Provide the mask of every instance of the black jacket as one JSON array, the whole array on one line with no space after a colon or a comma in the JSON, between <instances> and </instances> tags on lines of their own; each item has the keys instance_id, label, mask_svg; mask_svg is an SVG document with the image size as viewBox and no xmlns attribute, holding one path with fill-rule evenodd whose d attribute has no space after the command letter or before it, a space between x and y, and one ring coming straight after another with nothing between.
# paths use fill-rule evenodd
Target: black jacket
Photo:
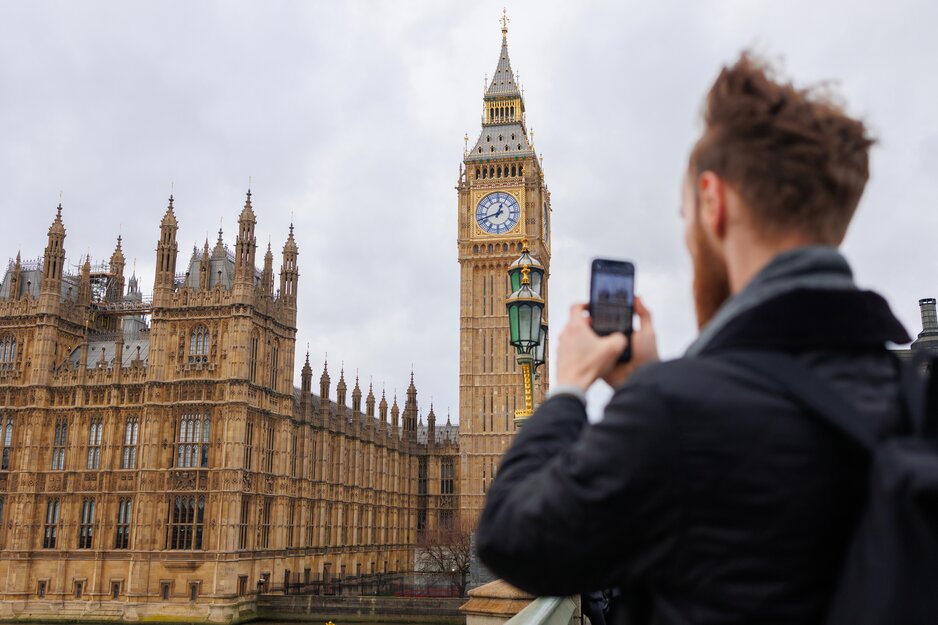
<instances>
[{"instance_id":1,"label":"black jacket","mask_svg":"<svg viewBox=\"0 0 938 625\"><path fill-rule=\"evenodd\" d=\"M859 418L876 419L885 430L900 426L897 373L884 344L910 340L881 297L870 292L801 290L773 298L732 320L698 356L646 366L614 394L600 423L589 426L584 406L572 396L559 396L546 401L520 431L503 458L477 529L478 554L492 571L514 585L538 595L566 595L615 586L622 586L630 623L678 624L735 623L819 623L864 496L867 460L841 436L803 413L773 382L731 362L733 350L758 349L795 352L856 404Z\"/></svg>"}]
</instances>

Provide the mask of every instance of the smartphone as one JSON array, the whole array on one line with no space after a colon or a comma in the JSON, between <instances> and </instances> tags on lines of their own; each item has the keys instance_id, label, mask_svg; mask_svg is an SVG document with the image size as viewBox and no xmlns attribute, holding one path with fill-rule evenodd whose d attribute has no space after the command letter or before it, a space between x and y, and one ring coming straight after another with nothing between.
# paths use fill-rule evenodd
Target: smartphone
<instances>
[{"instance_id":1,"label":"smartphone","mask_svg":"<svg viewBox=\"0 0 938 625\"><path fill-rule=\"evenodd\" d=\"M634 266L632 262L598 258L592 261L591 269L589 311L592 321L592 327L595 332L602 336L621 331L631 340L634 306ZM619 362L625 362L631 359L631 341L619 358Z\"/></svg>"}]
</instances>

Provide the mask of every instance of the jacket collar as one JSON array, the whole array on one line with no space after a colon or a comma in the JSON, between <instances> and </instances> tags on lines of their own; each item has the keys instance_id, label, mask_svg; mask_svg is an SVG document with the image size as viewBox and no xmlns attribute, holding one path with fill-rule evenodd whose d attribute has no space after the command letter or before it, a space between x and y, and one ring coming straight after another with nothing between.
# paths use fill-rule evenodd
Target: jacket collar
<instances>
[{"instance_id":1,"label":"jacket collar","mask_svg":"<svg viewBox=\"0 0 938 625\"><path fill-rule=\"evenodd\" d=\"M768 299L741 313L719 330L698 353L702 355L728 349L773 349L789 351L800 351L834 349L884 349L887 342L902 344L911 340L905 329L892 313L886 301L876 293L851 289L815 289L805 288L789 291Z\"/></svg>"}]
</instances>

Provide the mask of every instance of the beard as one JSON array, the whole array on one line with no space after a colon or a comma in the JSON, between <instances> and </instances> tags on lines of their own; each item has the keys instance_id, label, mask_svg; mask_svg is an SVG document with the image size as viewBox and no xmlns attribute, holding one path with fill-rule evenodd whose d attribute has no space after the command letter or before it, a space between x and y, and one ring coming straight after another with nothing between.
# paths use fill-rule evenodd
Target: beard
<instances>
[{"instance_id":1,"label":"beard","mask_svg":"<svg viewBox=\"0 0 938 625\"><path fill-rule=\"evenodd\" d=\"M727 268L725 260L721 258L706 237L702 228L699 224L693 227L693 241L692 258L694 275L693 284L693 290L698 329L702 329L714 316L731 294Z\"/></svg>"}]
</instances>

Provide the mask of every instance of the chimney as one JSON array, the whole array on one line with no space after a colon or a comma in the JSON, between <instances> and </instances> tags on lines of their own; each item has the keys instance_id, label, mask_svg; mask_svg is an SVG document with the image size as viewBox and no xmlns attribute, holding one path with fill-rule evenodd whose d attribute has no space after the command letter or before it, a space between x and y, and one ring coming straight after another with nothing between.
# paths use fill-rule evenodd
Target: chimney
<instances>
[{"instance_id":1,"label":"chimney","mask_svg":"<svg viewBox=\"0 0 938 625\"><path fill-rule=\"evenodd\" d=\"M932 298L919 299L919 303L923 330L919 335L920 337L924 334L938 333L938 310L936 310L936 299Z\"/></svg>"},{"instance_id":2,"label":"chimney","mask_svg":"<svg viewBox=\"0 0 938 625\"><path fill-rule=\"evenodd\" d=\"M936 298L925 298L919 300L919 304L922 323L922 330L918 335L917 339L911 345L912 350L916 351L924 349L930 351L938 353L938 311L936 311Z\"/></svg>"}]
</instances>

